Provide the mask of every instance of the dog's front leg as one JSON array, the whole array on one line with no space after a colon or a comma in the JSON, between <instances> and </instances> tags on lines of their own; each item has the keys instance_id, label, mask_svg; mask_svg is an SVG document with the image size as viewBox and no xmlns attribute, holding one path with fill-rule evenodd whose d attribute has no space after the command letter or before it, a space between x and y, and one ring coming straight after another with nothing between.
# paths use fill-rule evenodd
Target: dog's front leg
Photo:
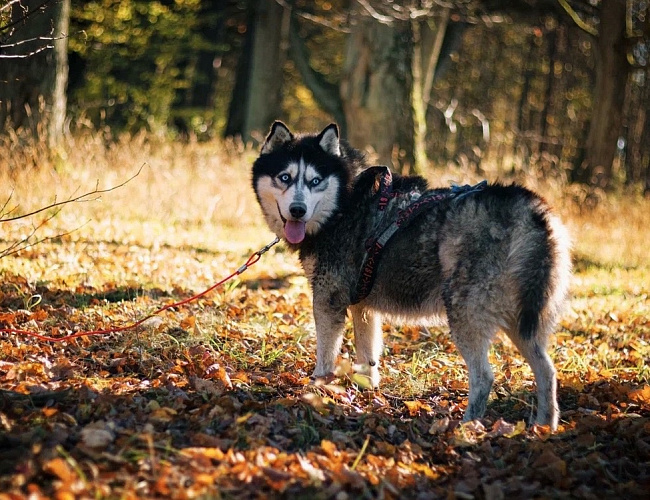
<instances>
[{"instance_id":1,"label":"dog's front leg","mask_svg":"<svg viewBox=\"0 0 650 500\"><path fill-rule=\"evenodd\" d=\"M350 308L352 314L354 329L357 363L361 365L367 366L369 370L368 374L372 388L377 388L379 384L380 378L378 366L383 343L380 318L378 314L374 312L357 305Z\"/></svg>"},{"instance_id":2,"label":"dog's front leg","mask_svg":"<svg viewBox=\"0 0 650 500\"><path fill-rule=\"evenodd\" d=\"M324 377L333 374L337 357L340 351L343 335L345 321L346 309L340 307L334 306L327 301L319 300L318 295L316 290L314 290L314 315L317 338L317 361L313 376L316 377Z\"/></svg>"}]
</instances>

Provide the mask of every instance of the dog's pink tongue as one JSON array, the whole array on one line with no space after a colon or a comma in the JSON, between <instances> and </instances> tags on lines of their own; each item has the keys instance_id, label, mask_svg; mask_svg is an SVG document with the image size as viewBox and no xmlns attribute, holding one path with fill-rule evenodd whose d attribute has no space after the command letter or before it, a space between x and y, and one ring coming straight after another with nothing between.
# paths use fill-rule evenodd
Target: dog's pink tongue
<instances>
[{"instance_id":1,"label":"dog's pink tongue","mask_svg":"<svg viewBox=\"0 0 650 500\"><path fill-rule=\"evenodd\" d=\"M305 235L305 223L301 221L288 221L285 223L284 230L285 236L288 241L293 244L298 244L304 239Z\"/></svg>"}]
</instances>

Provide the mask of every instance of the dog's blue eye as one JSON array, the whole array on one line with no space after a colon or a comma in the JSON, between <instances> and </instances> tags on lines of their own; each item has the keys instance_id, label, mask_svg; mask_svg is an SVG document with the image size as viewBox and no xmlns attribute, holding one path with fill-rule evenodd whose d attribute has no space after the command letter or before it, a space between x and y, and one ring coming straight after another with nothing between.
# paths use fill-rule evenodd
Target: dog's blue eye
<instances>
[{"instance_id":1,"label":"dog's blue eye","mask_svg":"<svg viewBox=\"0 0 650 500\"><path fill-rule=\"evenodd\" d=\"M278 177L281 182L286 183L290 182L291 178L291 177L289 174L285 173L283 174L282 174Z\"/></svg>"},{"instance_id":2,"label":"dog's blue eye","mask_svg":"<svg viewBox=\"0 0 650 500\"><path fill-rule=\"evenodd\" d=\"M313 179L312 180L310 183L312 187L314 187L321 183L321 179L317 177Z\"/></svg>"}]
</instances>

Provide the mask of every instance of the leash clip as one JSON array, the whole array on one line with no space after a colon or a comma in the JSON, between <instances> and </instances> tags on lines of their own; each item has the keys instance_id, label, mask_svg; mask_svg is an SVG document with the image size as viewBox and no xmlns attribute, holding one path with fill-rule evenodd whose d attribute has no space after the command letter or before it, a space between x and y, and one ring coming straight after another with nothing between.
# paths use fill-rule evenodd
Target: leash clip
<instances>
[{"instance_id":1,"label":"leash clip","mask_svg":"<svg viewBox=\"0 0 650 500\"><path fill-rule=\"evenodd\" d=\"M235 274L238 275L242 274L245 271L253 264L260 260L261 256L268 251L281 240L277 235L274 240L257 251L251 255L249 259L241 267L236 270Z\"/></svg>"},{"instance_id":2,"label":"leash clip","mask_svg":"<svg viewBox=\"0 0 650 500\"><path fill-rule=\"evenodd\" d=\"M280 242L280 239L277 235L274 240L265 246L257 252L255 253L260 256L267 252L268 251L276 244Z\"/></svg>"}]
</instances>

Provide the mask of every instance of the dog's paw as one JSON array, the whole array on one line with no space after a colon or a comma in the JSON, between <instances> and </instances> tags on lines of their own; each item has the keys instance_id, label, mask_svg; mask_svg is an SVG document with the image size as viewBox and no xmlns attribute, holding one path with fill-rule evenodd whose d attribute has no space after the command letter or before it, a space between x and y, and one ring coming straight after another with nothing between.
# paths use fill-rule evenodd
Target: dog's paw
<instances>
[{"instance_id":1,"label":"dog's paw","mask_svg":"<svg viewBox=\"0 0 650 500\"><path fill-rule=\"evenodd\" d=\"M338 378L333 372L329 372L321 375L318 375L315 373L310 376L310 385L326 385L331 383Z\"/></svg>"},{"instance_id":2,"label":"dog's paw","mask_svg":"<svg viewBox=\"0 0 650 500\"><path fill-rule=\"evenodd\" d=\"M378 368L376 365L362 364L356 364L354 367L354 372L351 378L355 383L364 389L376 389L379 387L380 377Z\"/></svg>"}]
</instances>

